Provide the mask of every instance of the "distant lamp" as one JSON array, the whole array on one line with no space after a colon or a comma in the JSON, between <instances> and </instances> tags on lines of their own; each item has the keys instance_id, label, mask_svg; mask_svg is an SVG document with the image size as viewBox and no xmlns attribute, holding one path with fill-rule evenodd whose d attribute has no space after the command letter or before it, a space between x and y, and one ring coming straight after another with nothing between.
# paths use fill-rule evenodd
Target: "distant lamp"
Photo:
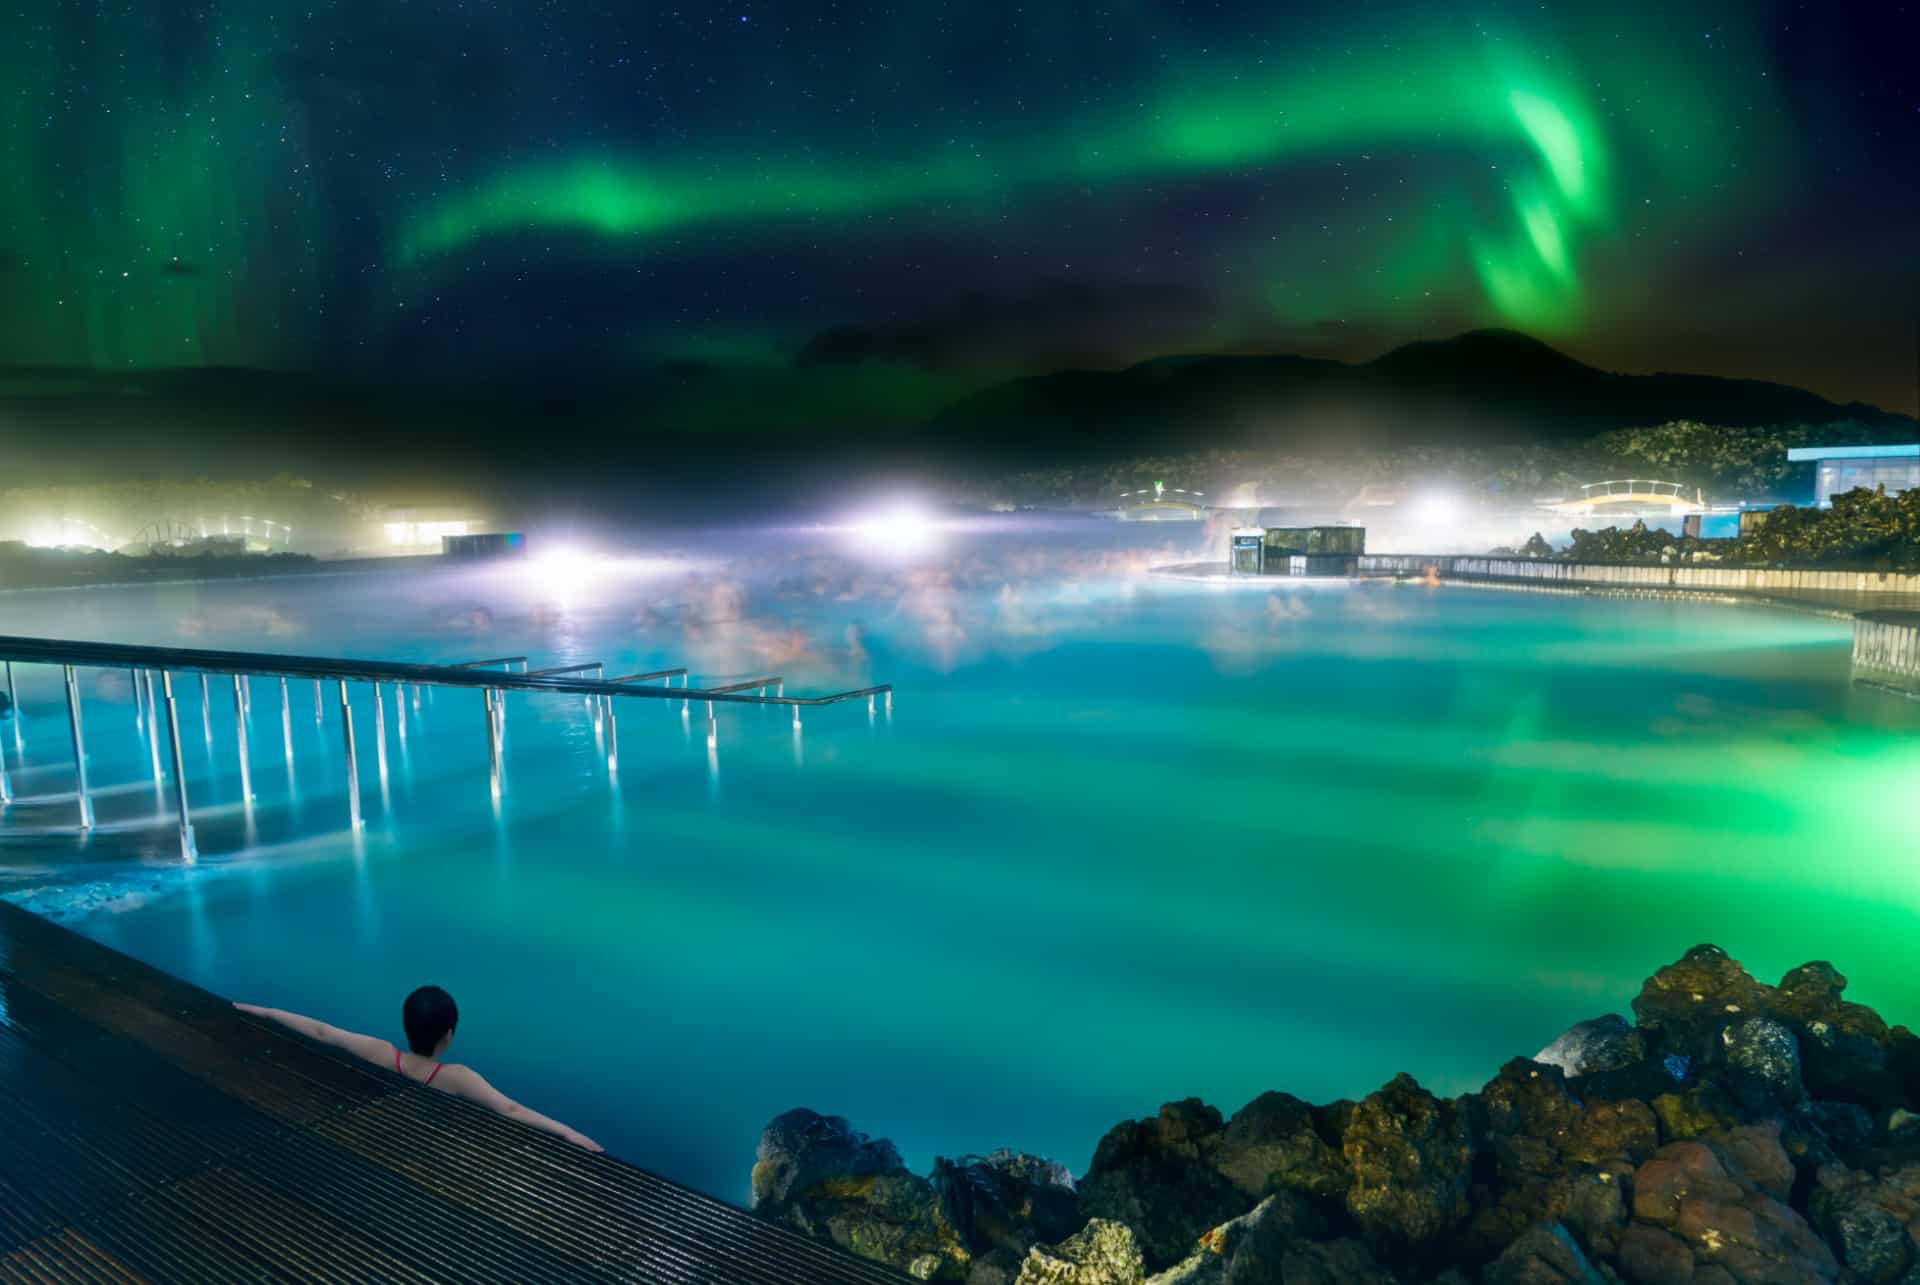
<instances>
[{"instance_id":1,"label":"distant lamp","mask_svg":"<svg viewBox=\"0 0 1920 1285\"><path fill-rule=\"evenodd\" d=\"M941 523L934 516L909 504L902 503L856 519L847 526L858 544L869 549L894 555L909 555L927 551L937 544Z\"/></svg>"}]
</instances>

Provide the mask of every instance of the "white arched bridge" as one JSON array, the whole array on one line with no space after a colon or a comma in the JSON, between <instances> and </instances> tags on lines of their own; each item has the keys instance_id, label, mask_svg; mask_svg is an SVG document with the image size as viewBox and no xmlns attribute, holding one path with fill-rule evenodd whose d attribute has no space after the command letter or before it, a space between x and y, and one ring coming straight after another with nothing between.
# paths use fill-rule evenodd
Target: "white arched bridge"
<instances>
[{"instance_id":1,"label":"white arched bridge","mask_svg":"<svg viewBox=\"0 0 1920 1285\"><path fill-rule=\"evenodd\" d=\"M1573 514L1600 512L1647 512L1678 516L1702 513L1708 510L1702 491L1679 482L1647 479L1621 479L1592 483L1581 486L1581 496L1557 499L1546 503L1545 507L1555 512Z\"/></svg>"}]
</instances>

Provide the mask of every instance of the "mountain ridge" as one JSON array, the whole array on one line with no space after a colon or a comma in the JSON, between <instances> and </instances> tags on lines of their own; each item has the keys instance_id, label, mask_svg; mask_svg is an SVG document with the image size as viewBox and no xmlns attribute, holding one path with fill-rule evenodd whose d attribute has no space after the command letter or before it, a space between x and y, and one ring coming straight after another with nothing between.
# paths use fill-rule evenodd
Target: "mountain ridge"
<instances>
[{"instance_id":1,"label":"mountain ridge","mask_svg":"<svg viewBox=\"0 0 1920 1285\"><path fill-rule=\"evenodd\" d=\"M1447 338L1403 344L1364 362L1350 362L1285 354L1183 354L1149 359L1114 371L1063 371L1011 380L976 392L933 417L926 430L937 451L1013 453L1036 461L1119 453L1167 453L1199 447L1360 450L1430 445L1546 443L1586 438L1607 430L1686 420L1737 428L1792 423L1849 423L1876 432L1911 431L1916 421L1863 403L1836 403L1804 389L1766 381L1676 372L1629 374L1595 368L1522 331L1483 328Z\"/></svg>"}]
</instances>

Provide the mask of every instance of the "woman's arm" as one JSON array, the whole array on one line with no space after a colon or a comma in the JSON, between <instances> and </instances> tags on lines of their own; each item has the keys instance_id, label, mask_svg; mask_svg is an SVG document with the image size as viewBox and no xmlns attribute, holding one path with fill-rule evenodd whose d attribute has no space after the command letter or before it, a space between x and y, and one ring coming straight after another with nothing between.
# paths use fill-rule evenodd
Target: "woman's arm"
<instances>
[{"instance_id":1,"label":"woman's arm","mask_svg":"<svg viewBox=\"0 0 1920 1285\"><path fill-rule=\"evenodd\" d=\"M598 1152L604 1150L598 1143L566 1125L520 1104L501 1093L471 1068L458 1064L443 1065L437 1084L455 1095L488 1108L509 1118L553 1134L588 1150Z\"/></svg>"},{"instance_id":2,"label":"woman's arm","mask_svg":"<svg viewBox=\"0 0 1920 1285\"><path fill-rule=\"evenodd\" d=\"M388 1041L343 1030L311 1018L281 1010L235 1002L234 1007L248 1014L269 1019L310 1038L340 1048L376 1065L392 1068L395 1058L395 1047Z\"/></svg>"}]
</instances>

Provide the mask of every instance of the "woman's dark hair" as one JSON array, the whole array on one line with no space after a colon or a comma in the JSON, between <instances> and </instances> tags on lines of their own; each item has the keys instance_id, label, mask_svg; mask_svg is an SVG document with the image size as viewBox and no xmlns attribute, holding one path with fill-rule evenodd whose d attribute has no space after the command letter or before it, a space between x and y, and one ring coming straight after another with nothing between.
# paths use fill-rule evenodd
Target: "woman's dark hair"
<instances>
[{"instance_id":1,"label":"woman's dark hair","mask_svg":"<svg viewBox=\"0 0 1920 1285\"><path fill-rule=\"evenodd\" d=\"M443 988L429 985L418 988L409 995L403 1004L403 1023L409 1046L414 1053L431 1057L438 1049L441 1040L456 1028L459 1016L456 1002Z\"/></svg>"}]
</instances>

